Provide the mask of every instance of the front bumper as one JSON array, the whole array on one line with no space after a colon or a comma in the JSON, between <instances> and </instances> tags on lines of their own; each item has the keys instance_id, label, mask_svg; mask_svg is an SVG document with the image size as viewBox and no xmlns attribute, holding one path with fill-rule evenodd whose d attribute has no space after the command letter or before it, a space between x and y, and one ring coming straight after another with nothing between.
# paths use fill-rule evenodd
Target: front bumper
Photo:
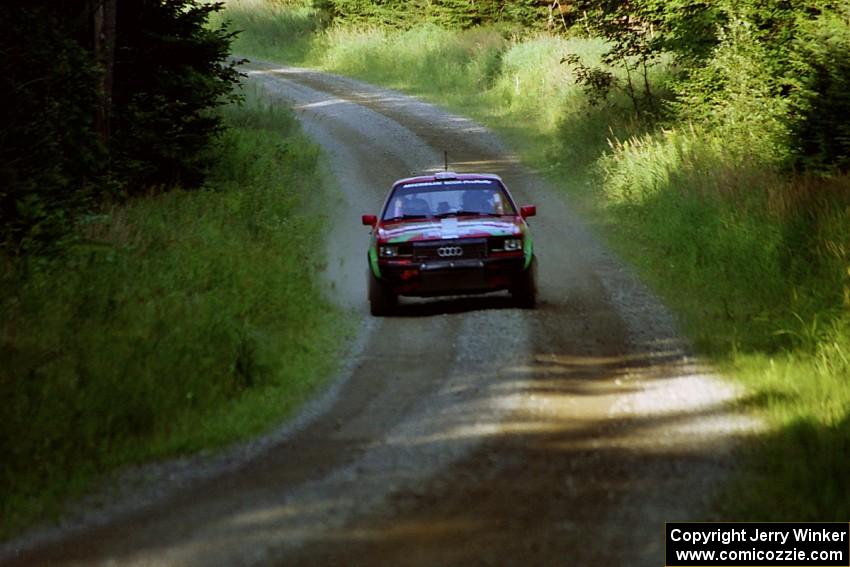
<instances>
[{"instance_id":1,"label":"front bumper","mask_svg":"<svg viewBox=\"0 0 850 567\"><path fill-rule=\"evenodd\" d=\"M483 293L507 289L513 286L524 271L525 261L522 253L508 256L473 259L445 260L432 260L419 263L408 260L379 260L381 279L393 292L399 295L423 297L460 294Z\"/></svg>"}]
</instances>

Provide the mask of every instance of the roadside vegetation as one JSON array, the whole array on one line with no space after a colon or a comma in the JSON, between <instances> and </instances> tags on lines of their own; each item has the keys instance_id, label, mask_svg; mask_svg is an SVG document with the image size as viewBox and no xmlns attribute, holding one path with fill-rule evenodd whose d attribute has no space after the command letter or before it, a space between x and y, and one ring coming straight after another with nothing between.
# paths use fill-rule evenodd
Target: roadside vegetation
<instances>
[{"instance_id":1,"label":"roadside vegetation","mask_svg":"<svg viewBox=\"0 0 850 567\"><path fill-rule=\"evenodd\" d=\"M304 209L317 210L321 183L317 170L318 148L304 138L292 113L251 96L244 107L231 106L221 111L228 129L222 138L218 158L203 188L193 191L177 189L106 208L81 220L76 240L55 257L4 265L0 395L5 403L0 438L3 465L0 480L2 532L5 536L27 522L57 514L66 498L83 493L96 478L121 466L218 447L263 432L286 416L319 387L334 368L332 354L345 332L344 318L323 297L316 279L323 259L314 253L322 238L322 220Z\"/></svg>"},{"instance_id":2,"label":"roadside vegetation","mask_svg":"<svg viewBox=\"0 0 850 567\"><path fill-rule=\"evenodd\" d=\"M101 72L88 46L47 3L34 3L0 22L32 27L31 43L18 43L5 33L3 91L19 104L7 104L0 163L3 230L0 239L0 462L0 538L6 539L29 525L58 516L69 499L89 492L97 481L127 465L217 448L262 433L286 417L321 385L334 368L335 352L348 327L345 317L324 298L317 280L322 265L322 188L318 147L305 138L290 110L266 103L249 86L233 90L236 74L227 62L228 31L205 28L206 6L173 3L133 24L163 41L166 30L175 35L165 42L178 58L162 61L163 53L137 52L129 38L122 39L124 65L136 60L134 76L116 74L109 132L97 130ZM140 7L135 3L121 3L126 12ZM84 28L86 20L67 20ZM246 98L240 106L232 93Z\"/></svg>"},{"instance_id":3,"label":"roadside vegetation","mask_svg":"<svg viewBox=\"0 0 850 567\"><path fill-rule=\"evenodd\" d=\"M738 520L846 520L850 511L850 344L850 69L850 8L839 2L683 2L573 2L561 10L506 17L489 15L484 0L478 20L468 20L469 3L431 2L427 12L386 2L327 0L315 3L229 0L224 16L243 32L234 47L241 55L314 66L395 87L446 105L497 129L529 161L562 187L602 226L603 233L673 307L696 347L749 393L742 405L766 419L771 431L746 449L747 467L720 503L723 517ZM285 50L274 45L291 37Z\"/></svg>"}]
</instances>

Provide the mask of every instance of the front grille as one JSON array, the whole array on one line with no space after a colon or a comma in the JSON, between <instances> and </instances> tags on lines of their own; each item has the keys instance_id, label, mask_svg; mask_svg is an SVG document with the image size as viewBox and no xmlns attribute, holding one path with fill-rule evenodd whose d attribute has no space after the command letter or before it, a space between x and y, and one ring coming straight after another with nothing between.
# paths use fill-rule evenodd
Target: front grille
<instances>
[{"instance_id":1,"label":"front grille","mask_svg":"<svg viewBox=\"0 0 850 567\"><path fill-rule=\"evenodd\" d=\"M462 240L455 240L433 241L414 243L414 261L442 261L466 259L478 259L486 257L487 253L487 246L486 239L466 239ZM441 256L439 252L441 248L460 248L462 254L458 255L454 249L450 256Z\"/></svg>"}]
</instances>

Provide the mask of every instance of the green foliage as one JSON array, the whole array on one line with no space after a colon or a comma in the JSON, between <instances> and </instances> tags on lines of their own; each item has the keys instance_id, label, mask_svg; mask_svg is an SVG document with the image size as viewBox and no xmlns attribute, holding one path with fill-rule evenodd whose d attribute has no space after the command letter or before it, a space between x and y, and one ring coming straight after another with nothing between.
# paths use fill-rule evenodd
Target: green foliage
<instances>
[{"instance_id":1,"label":"green foliage","mask_svg":"<svg viewBox=\"0 0 850 567\"><path fill-rule=\"evenodd\" d=\"M607 43L607 48L602 57L603 66L588 66L574 54L567 54L562 61L571 65L575 72L577 81L585 90L592 102L604 101L615 87L623 91L629 98L637 115L656 114L658 105L649 80L650 68L660 62L661 53L655 29L661 21L651 9L652 2L623 2L611 0L580 0L575 5L585 16L585 26L592 35L603 38ZM619 76L609 69L613 68L623 71Z\"/></svg>"},{"instance_id":2,"label":"green foliage","mask_svg":"<svg viewBox=\"0 0 850 567\"><path fill-rule=\"evenodd\" d=\"M210 151L222 127L214 108L233 98L232 90L238 76L233 64L227 61L232 34L224 28L208 28L205 21L221 6L192 0L150 2L141 0L122 1L117 13L115 62L111 94L104 91L102 68L92 40L94 21L89 1L77 0L58 4L41 0L36 2L4 4L0 9L0 71L5 104L0 163L0 221L0 245L5 251L45 253L69 231L80 214L98 207L108 200L180 182L186 188L199 185L210 162ZM97 116L111 115L110 128L96 127Z\"/></svg>"},{"instance_id":3,"label":"green foliage","mask_svg":"<svg viewBox=\"0 0 850 567\"><path fill-rule=\"evenodd\" d=\"M570 65L575 75L576 82L582 86L586 96L591 105L598 105L603 103L607 100L610 93L618 83L617 78L613 72L601 67L591 67L584 64L579 56L575 54L568 54L560 61Z\"/></svg>"},{"instance_id":4,"label":"green foliage","mask_svg":"<svg viewBox=\"0 0 850 567\"><path fill-rule=\"evenodd\" d=\"M546 20L548 9L548 2L536 0L521 0L513 2L502 0L479 0L475 2L464 0L323 0L317 3L317 7L330 20L336 23L348 25L357 24L377 25L403 29L408 29L423 23L433 23L451 29L466 29L479 25L499 22L519 24L530 27L541 27Z\"/></svg>"},{"instance_id":5,"label":"green foliage","mask_svg":"<svg viewBox=\"0 0 850 567\"><path fill-rule=\"evenodd\" d=\"M724 24L717 29L717 45L702 66L691 68L687 77L676 86L678 100L674 107L679 118L709 126L720 135L750 147L753 155L763 162L786 167L797 165L799 169L820 169L845 166L841 156L847 154L846 146L842 150L842 130L850 105L847 87L847 67L839 53L847 48L847 22L829 12L821 12L827 3L803 3L807 8L782 4L760 6L744 4L726 10Z\"/></svg>"},{"instance_id":6,"label":"green foliage","mask_svg":"<svg viewBox=\"0 0 850 567\"><path fill-rule=\"evenodd\" d=\"M723 503L724 515L737 521L806 521L815 522L830 521L843 522L850 513L850 487L841 479L846 476L846 455L850 453L850 418L826 425L819 419L807 419L798 417L783 425L778 432L768 435L758 443L757 458L750 459L748 469L728 493ZM802 376L813 379L813 383L807 385L804 399L795 399L796 405L823 406L839 383L835 381L822 381L815 368L781 360L782 374L772 373L776 380L787 384L795 382ZM765 395L766 404L774 408L783 406ZM750 364L766 366L770 362L762 360ZM783 399L783 393L775 393L774 398ZM848 340L850 335L844 334L841 338Z\"/></svg>"},{"instance_id":7,"label":"green foliage","mask_svg":"<svg viewBox=\"0 0 850 567\"><path fill-rule=\"evenodd\" d=\"M712 39L701 43L710 49L691 49L669 25L670 19L660 20L659 47L674 50L683 68L667 129L639 136L615 137L610 152L597 163L601 192L592 193L605 204L617 241L676 310L702 352L711 354L752 393L746 406L760 411L774 429L750 450L747 469L722 501L727 517L751 520L839 520L846 515L850 486L840 457L850 445L850 390L846 382L850 369L850 224L850 177L811 177L788 174L788 169L824 171L847 168L846 123L850 108L847 74L847 16L825 2L715 3L712 14L706 7L698 21L714 22Z\"/></svg>"},{"instance_id":8,"label":"green foliage","mask_svg":"<svg viewBox=\"0 0 850 567\"><path fill-rule=\"evenodd\" d=\"M470 81L481 87L496 80L501 70L506 42L495 30L480 28L472 31L460 42L456 33L432 24L426 24L404 31L378 28L366 30L338 28L329 29L315 45L323 51L321 64L367 76L387 79L394 78L415 82L418 86L435 85L450 93L455 89L460 81ZM394 49L393 57L388 57L388 49Z\"/></svg>"},{"instance_id":9,"label":"green foliage","mask_svg":"<svg viewBox=\"0 0 850 567\"><path fill-rule=\"evenodd\" d=\"M580 92L573 89L574 81L569 67L560 64L561 54L567 51L577 53L589 61L598 61L605 45L598 39L569 38L540 34L520 39L506 39L497 28L481 27L463 31L449 30L433 25L424 25L410 30L370 29L335 27L326 30L312 42L312 52L306 63L333 71L354 75L367 80L389 84L430 98L486 121L498 123L508 135L515 132L525 148L554 147L560 121L566 109L577 116L587 115L585 102ZM607 125L604 117L587 126L606 148ZM623 99L615 97L614 104L621 104ZM526 132L536 132L529 140ZM618 107L616 116L624 115ZM593 149L598 154L599 148L596 144ZM577 145L575 149L584 150L583 146ZM562 156L552 156L560 161Z\"/></svg>"},{"instance_id":10,"label":"green foliage","mask_svg":"<svg viewBox=\"0 0 850 567\"><path fill-rule=\"evenodd\" d=\"M675 54L685 66L697 66L703 61L709 58L719 41L717 34L719 29L728 24L730 15L725 11L723 2L694 0L642 0L645 5L644 18L649 21L653 33L652 50Z\"/></svg>"},{"instance_id":11,"label":"green foliage","mask_svg":"<svg viewBox=\"0 0 850 567\"><path fill-rule=\"evenodd\" d=\"M620 78L603 66L589 66L570 53L563 59L574 68L577 78L593 99L604 100L612 89L619 88L631 98L636 113L658 114L646 68L657 63L663 52L675 55L681 74L674 88L677 95L674 120L696 122L717 129L719 134L753 142L752 152L767 160L800 170L848 170L848 117L850 113L850 73L845 55L850 45L850 17L845 4L820 0L720 2L637 0L623 3L605 0L580 0L575 6L588 16L585 24L590 31L606 39L609 45L602 62L625 72Z\"/></svg>"},{"instance_id":12,"label":"green foliage","mask_svg":"<svg viewBox=\"0 0 850 567\"><path fill-rule=\"evenodd\" d=\"M147 191L150 187L179 183L185 188L199 185L210 162L209 149L221 127L220 119L212 110L225 101L234 99L233 87L239 77L233 63L226 63L233 35L224 28L208 28L205 24L210 14L221 7L216 4L202 4L194 0L151 3L143 0L122 1L118 15L117 54L115 72L112 155L114 172L119 178L128 180L128 190Z\"/></svg>"},{"instance_id":13,"label":"green foliage","mask_svg":"<svg viewBox=\"0 0 850 567\"><path fill-rule=\"evenodd\" d=\"M314 34L328 24L319 16L324 13L316 9L310 0L295 0L291 2L270 2L266 0L228 0L225 10L210 14L210 25L220 27L228 22L229 27L240 32L233 40L233 49L235 53L269 59L284 57L289 62L293 64L303 63L310 49Z\"/></svg>"},{"instance_id":14,"label":"green foliage","mask_svg":"<svg viewBox=\"0 0 850 567\"><path fill-rule=\"evenodd\" d=\"M799 72L794 108L796 116L792 126L796 140L797 167L822 171L834 168L850 172L850 60L847 55L850 51L850 7L845 6L840 12L826 13L815 20L806 22L801 26L800 36L791 55L791 69Z\"/></svg>"},{"instance_id":15,"label":"green foliage","mask_svg":"<svg viewBox=\"0 0 850 567\"><path fill-rule=\"evenodd\" d=\"M749 466L723 503L725 517L751 520L838 519L846 516L850 487L845 470L848 444L850 309L850 177L789 176L783 168L794 158L796 91L793 74L776 75L783 57L767 39L781 36L787 13L745 21L717 2L708 16L694 2L689 22L705 31L700 48L677 51L672 69L680 71L692 62L676 89L677 102L662 125L637 118L626 93L615 89L602 104L591 106L568 66L559 63L565 53L578 54L583 64L623 76L625 69L604 65L603 54L610 46L597 39L568 39L543 35L508 41L491 30L449 31L431 26L406 31L329 29L313 45L312 62L333 70L402 88L449 105L497 128L534 166L552 171L554 181L585 198L575 200L593 212L611 239L673 307L695 344L734 379L748 386L746 407L763 415L773 430L745 455ZM671 76L663 56L648 77L656 93ZM793 42L802 42L802 30L827 28L818 13L806 14ZM796 79L808 76L809 65L824 59L833 65L827 41L807 61ZM795 47L786 50L785 62L798 55ZM816 100L825 89L820 86L809 94ZM830 112L842 107L839 96ZM840 39L840 32L821 36Z\"/></svg>"},{"instance_id":16,"label":"green foliage","mask_svg":"<svg viewBox=\"0 0 850 567\"><path fill-rule=\"evenodd\" d=\"M316 256L322 237L321 218L300 212L322 199L317 169L318 150L299 133L294 116L280 108L254 103L248 108L227 108L225 115L230 129L222 141L222 149L207 188L192 192L177 190L151 198L138 199L85 218L75 244L53 259L31 257L24 272L18 263L5 262L0 284L0 402L4 409L0 429L0 520L0 533L5 535L31 521L55 513L64 499L88 487L93 479L124 464L216 446L259 433L280 420L317 387L333 365L333 351L341 328L338 314L323 298L315 279L324 259Z\"/></svg>"},{"instance_id":17,"label":"green foliage","mask_svg":"<svg viewBox=\"0 0 850 567\"><path fill-rule=\"evenodd\" d=\"M617 143L599 163L599 189L592 196L604 202L616 241L678 314L698 347L725 368L726 374L745 384L750 394L744 405L761 413L773 430L754 444L747 456L749 466L723 499L724 515L734 519L786 521L796 518L837 521L846 514L850 483L836 454L850 446L850 390L847 386L850 360L850 177L787 177L750 138L716 129L681 128L636 137Z\"/></svg>"},{"instance_id":18,"label":"green foliage","mask_svg":"<svg viewBox=\"0 0 850 567\"><path fill-rule=\"evenodd\" d=\"M723 33L712 57L703 66L692 71L689 77L675 86L678 97L672 106L680 120L696 124L713 132L717 139L726 139L728 146L727 151L737 160L742 151L751 159L774 166L786 164L791 157L790 134L788 128L789 100L780 95L784 87L782 78L773 73L770 50L755 39L750 28L739 23L732 25Z\"/></svg>"},{"instance_id":19,"label":"green foliage","mask_svg":"<svg viewBox=\"0 0 850 567\"><path fill-rule=\"evenodd\" d=\"M43 8L2 3L0 7L0 92L5 102L0 109L0 221L0 248L20 253L33 249L40 249L59 239L69 228L75 214L85 209L97 195L97 177L102 171L101 162L106 156L105 150L94 130L93 120L99 102L94 86L100 75L89 54L74 38L66 13Z\"/></svg>"}]
</instances>

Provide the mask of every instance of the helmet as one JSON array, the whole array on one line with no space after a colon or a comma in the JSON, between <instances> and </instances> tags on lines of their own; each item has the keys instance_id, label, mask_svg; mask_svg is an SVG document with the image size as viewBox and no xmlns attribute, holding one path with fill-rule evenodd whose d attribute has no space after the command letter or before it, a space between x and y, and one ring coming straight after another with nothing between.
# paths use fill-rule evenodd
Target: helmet
<instances>
[{"instance_id":1,"label":"helmet","mask_svg":"<svg viewBox=\"0 0 850 567\"><path fill-rule=\"evenodd\" d=\"M487 189L467 189L462 196L462 206L463 210L487 213L492 212L493 207L492 202L492 191Z\"/></svg>"}]
</instances>

